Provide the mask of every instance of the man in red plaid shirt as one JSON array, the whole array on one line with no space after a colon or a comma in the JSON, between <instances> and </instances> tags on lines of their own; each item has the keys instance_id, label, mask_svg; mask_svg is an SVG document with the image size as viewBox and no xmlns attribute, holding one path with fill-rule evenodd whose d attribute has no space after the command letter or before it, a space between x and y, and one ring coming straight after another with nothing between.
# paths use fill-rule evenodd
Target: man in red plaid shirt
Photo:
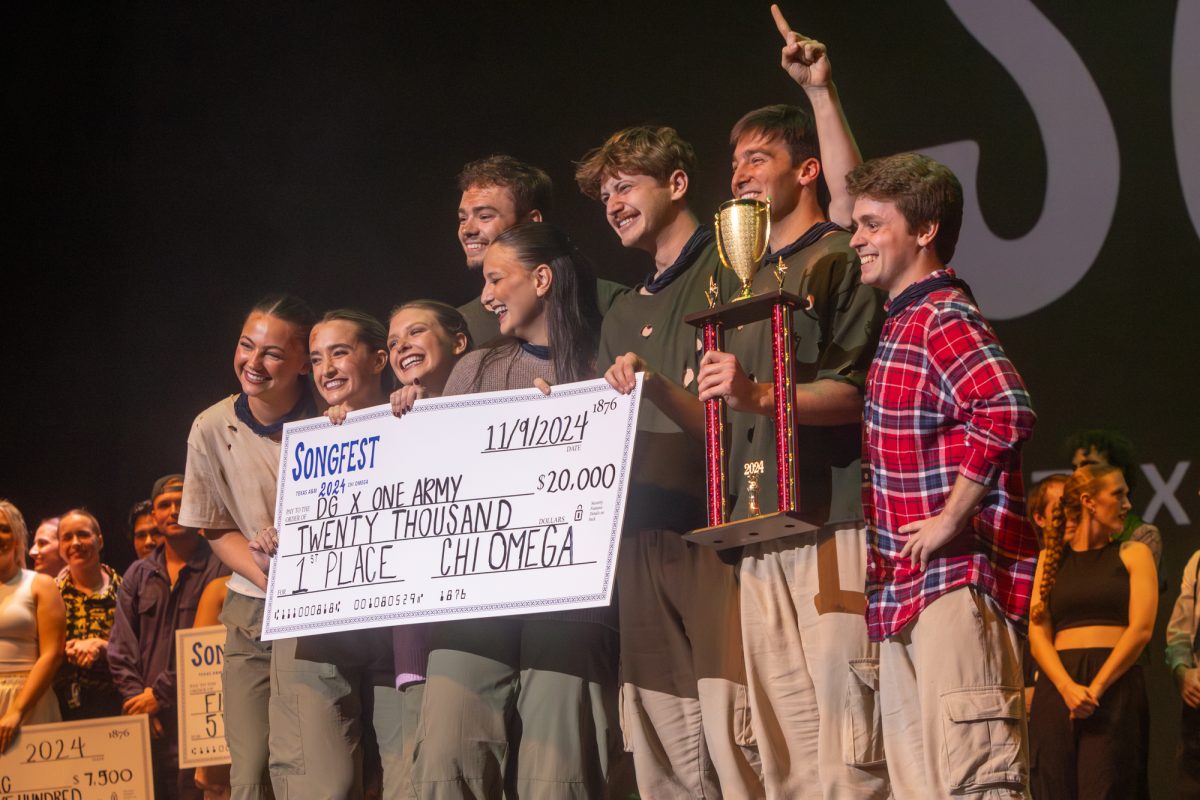
<instances>
[{"instance_id":1,"label":"man in red plaid shirt","mask_svg":"<svg viewBox=\"0 0 1200 800\"><path fill-rule=\"evenodd\" d=\"M868 526L868 634L880 644L880 698L886 756L895 797L1027 798L1028 769L1019 636L1025 625L1037 553L1035 536L1026 522L1019 447L1029 437L1035 419L1026 389L964 283L948 267L962 222L962 189L947 167L915 153L865 162L848 175L856 231L851 243L861 259L863 283L887 291L886 321L867 380L864 408L864 461L869 462L869 486L863 493Z\"/></svg>"}]
</instances>

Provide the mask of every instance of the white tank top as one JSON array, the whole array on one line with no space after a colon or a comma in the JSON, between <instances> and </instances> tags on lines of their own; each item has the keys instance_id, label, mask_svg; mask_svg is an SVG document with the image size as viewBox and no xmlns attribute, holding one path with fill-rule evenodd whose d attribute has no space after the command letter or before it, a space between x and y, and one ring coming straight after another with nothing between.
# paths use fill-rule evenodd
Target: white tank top
<instances>
[{"instance_id":1,"label":"white tank top","mask_svg":"<svg viewBox=\"0 0 1200 800\"><path fill-rule=\"evenodd\" d=\"M10 580L0 584L0 672L29 671L37 660L38 648L36 608L32 590L32 585L36 572L23 569Z\"/></svg>"}]
</instances>

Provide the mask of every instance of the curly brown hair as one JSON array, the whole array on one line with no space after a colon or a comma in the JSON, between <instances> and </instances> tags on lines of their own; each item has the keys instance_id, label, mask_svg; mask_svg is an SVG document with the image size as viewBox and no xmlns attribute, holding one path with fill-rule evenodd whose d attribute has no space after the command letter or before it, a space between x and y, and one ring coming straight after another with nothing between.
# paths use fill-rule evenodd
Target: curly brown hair
<instances>
[{"instance_id":1,"label":"curly brown hair","mask_svg":"<svg viewBox=\"0 0 1200 800\"><path fill-rule=\"evenodd\" d=\"M676 170L681 170L690 176L696 169L696 156L692 145L683 139L674 128L667 126L636 126L617 131L602 145L587 152L576 165L576 180L582 192L592 199L599 200L602 182L620 172L633 175L647 175L665 183Z\"/></svg>"},{"instance_id":2,"label":"curly brown hair","mask_svg":"<svg viewBox=\"0 0 1200 800\"><path fill-rule=\"evenodd\" d=\"M1044 532L1045 541L1042 553L1042 579L1038 599L1031 608L1031 622L1040 623L1046 619L1046 606L1060 567L1067 528L1077 526L1081 518L1083 508L1081 499L1083 494L1092 494L1098 489L1100 482L1110 474L1120 474L1120 469L1111 465L1089 465L1077 469L1066 481L1060 502L1052 514L1050 524Z\"/></svg>"},{"instance_id":3,"label":"curly brown hair","mask_svg":"<svg viewBox=\"0 0 1200 800\"><path fill-rule=\"evenodd\" d=\"M536 210L547 216L551 213L553 202L553 184L546 171L507 155L495 154L466 164L457 177L459 191L463 192L472 187L488 188L493 186L507 189L512 196L517 216L521 218Z\"/></svg>"}]
</instances>

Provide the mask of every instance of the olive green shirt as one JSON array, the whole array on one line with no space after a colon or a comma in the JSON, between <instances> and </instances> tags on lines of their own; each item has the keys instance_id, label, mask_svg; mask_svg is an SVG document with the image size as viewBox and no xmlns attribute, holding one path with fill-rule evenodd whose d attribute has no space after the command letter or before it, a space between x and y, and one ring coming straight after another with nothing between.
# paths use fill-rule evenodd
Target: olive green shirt
<instances>
[{"instance_id":1,"label":"olive green shirt","mask_svg":"<svg viewBox=\"0 0 1200 800\"><path fill-rule=\"evenodd\" d=\"M480 346L499 337L500 333L496 316L483 307L478 296L457 308L465 319L475 346ZM602 317L608 312L616 298L630 291L625 285L602 279L596 279L597 306Z\"/></svg>"},{"instance_id":2,"label":"olive green shirt","mask_svg":"<svg viewBox=\"0 0 1200 800\"><path fill-rule=\"evenodd\" d=\"M884 320L883 293L861 284L859 261L849 245L849 233L832 233L784 260L788 267L783 288L804 300L811 298L812 308L794 310L792 348L796 384L828 379L850 383L862 391ZM835 426L797 426L797 469L801 515L817 524L861 520L861 424ZM778 510L774 417L730 411L728 417L730 431L728 485L734 497L730 519L747 517L745 465L762 461L758 494L761 514ZM770 318L726 332L726 351L735 354L746 373L757 382L774 383ZM769 262L756 273L752 288L753 293L776 291L780 285Z\"/></svg>"},{"instance_id":3,"label":"olive green shirt","mask_svg":"<svg viewBox=\"0 0 1200 800\"><path fill-rule=\"evenodd\" d=\"M740 285L732 271L721 268L714 242L701 249L692 265L665 287L652 295L633 290L617 298L604 318L597 358L597 374L605 372L618 356L634 351L657 375L672 380L693 394L697 393L696 377L702 352L701 330L683 321L688 314L709 308L706 293L711 278L717 282L720 293L718 304L731 298ZM650 401L641 402L624 529L629 534L657 527L683 531L702 526L706 523L704 442L692 438Z\"/></svg>"}]
</instances>

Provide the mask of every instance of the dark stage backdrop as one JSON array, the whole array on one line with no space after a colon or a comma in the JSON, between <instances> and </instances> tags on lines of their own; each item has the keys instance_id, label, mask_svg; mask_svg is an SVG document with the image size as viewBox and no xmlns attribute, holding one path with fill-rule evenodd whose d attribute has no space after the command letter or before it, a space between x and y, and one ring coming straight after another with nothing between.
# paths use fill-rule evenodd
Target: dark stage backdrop
<instances>
[{"instance_id":1,"label":"dark stage backdrop","mask_svg":"<svg viewBox=\"0 0 1200 800\"><path fill-rule=\"evenodd\" d=\"M546 167L558 185L556 215L609 276L633 283L650 267L643 257L622 252L600 211L572 185L572 162L618 127L645 122L671 123L696 145L702 166L693 181L694 205L706 217L728 193L727 130L746 109L802 96L778 67L779 40L765 3L310 3L74 4L11 2L3 7L6 217L1 495L11 497L32 521L78 503L95 509L107 530L107 559L121 567L129 560L122 515L160 473L183 469L188 425L198 411L236 388L230 360L243 312L266 289L288 288L321 308L356 304L382 316L397 301L426 295L462 302L479 289L455 242L456 171L467 160L502 151ZM785 7L796 29L827 41L850 121L866 156L921 148L953 164L968 191L968 216L956 266L973 284L1033 395L1041 421L1025 453L1028 473L1064 465L1063 436L1080 427L1116 427L1135 439L1145 466L1135 505L1164 533L1167 590L1150 653L1155 797L1165 797L1171 778L1178 704L1162 662L1162 629L1187 555L1200 544L1196 332L1200 215L1200 5L1192 0L1137 3L1003 0L887 3L857 0Z\"/></svg>"}]
</instances>

